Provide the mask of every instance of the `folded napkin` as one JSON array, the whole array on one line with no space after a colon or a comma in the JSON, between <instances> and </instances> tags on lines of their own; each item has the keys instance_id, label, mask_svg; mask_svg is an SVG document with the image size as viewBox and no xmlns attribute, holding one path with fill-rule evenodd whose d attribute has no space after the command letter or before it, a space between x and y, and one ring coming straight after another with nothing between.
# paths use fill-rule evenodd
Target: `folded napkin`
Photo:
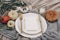
<instances>
[{"instance_id":1,"label":"folded napkin","mask_svg":"<svg viewBox=\"0 0 60 40\"><path fill-rule=\"evenodd\" d=\"M25 13L27 14L23 14L22 27L24 32L30 34L35 34L41 32L41 28L39 20L39 18L38 14L30 13Z\"/></svg>"}]
</instances>

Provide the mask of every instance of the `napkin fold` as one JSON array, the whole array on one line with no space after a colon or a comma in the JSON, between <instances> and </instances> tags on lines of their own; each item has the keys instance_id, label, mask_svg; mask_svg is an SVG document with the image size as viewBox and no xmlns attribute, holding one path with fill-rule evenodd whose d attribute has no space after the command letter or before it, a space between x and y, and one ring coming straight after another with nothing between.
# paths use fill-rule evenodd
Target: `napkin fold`
<instances>
[{"instance_id":1,"label":"napkin fold","mask_svg":"<svg viewBox=\"0 0 60 40\"><path fill-rule=\"evenodd\" d=\"M23 14L22 27L24 32L30 34L36 34L40 32L41 32L41 26L39 20L40 22L39 17L39 15L34 13L25 13L27 14Z\"/></svg>"}]
</instances>

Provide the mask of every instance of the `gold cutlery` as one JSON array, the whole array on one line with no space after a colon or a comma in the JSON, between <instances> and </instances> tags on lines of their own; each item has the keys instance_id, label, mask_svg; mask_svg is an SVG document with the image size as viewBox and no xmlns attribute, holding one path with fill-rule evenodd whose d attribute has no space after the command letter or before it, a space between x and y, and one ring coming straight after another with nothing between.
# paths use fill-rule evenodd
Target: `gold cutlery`
<instances>
[{"instance_id":1,"label":"gold cutlery","mask_svg":"<svg viewBox=\"0 0 60 40\"><path fill-rule=\"evenodd\" d=\"M22 21L23 17L22 19L22 14L20 14L20 22L21 28L20 26L21 34L23 30L22 29Z\"/></svg>"},{"instance_id":2,"label":"gold cutlery","mask_svg":"<svg viewBox=\"0 0 60 40\"><path fill-rule=\"evenodd\" d=\"M41 16L39 10L38 11L39 15L38 13L39 20L41 27L41 34L43 34L43 30L42 26L43 28L42 23Z\"/></svg>"}]
</instances>

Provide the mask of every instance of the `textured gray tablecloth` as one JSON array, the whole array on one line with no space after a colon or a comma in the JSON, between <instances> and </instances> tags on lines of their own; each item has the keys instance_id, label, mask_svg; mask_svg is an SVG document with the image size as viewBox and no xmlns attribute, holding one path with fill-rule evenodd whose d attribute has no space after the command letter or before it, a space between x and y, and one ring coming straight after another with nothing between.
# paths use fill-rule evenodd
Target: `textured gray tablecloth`
<instances>
[{"instance_id":1,"label":"textured gray tablecloth","mask_svg":"<svg viewBox=\"0 0 60 40\"><path fill-rule=\"evenodd\" d=\"M46 32L41 36L36 38L28 38L24 37L19 34L17 35L20 35L16 37L18 37L17 40L60 40L60 19L59 17L58 21L57 21L53 23L47 22L48 26L46 27L48 27ZM14 36L12 37L8 40L12 40L13 37L16 36L15 30L13 34L13 31L5 31L7 32L11 34L12 35ZM4 37L2 38L5 40ZM60 13L59 14L60 16ZM10 33L10 32L11 32L12 33ZM7 34L6 33L6 35L7 35ZM8 37L7 36L7 38L8 38Z\"/></svg>"},{"instance_id":2,"label":"textured gray tablecloth","mask_svg":"<svg viewBox=\"0 0 60 40\"><path fill-rule=\"evenodd\" d=\"M41 36L36 38L30 38L20 37L20 40L60 40L60 11L57 10L55 8L54 10L58 11L58 13L59 17L57 21L53 23L51 23L47 21L47 26L48 24L47 28L48 27L46 32ZM60 7L57 9L59 9L60 10L59 8L60 8ZM55 1L56 0L54 0L54 1ZM52 1L52 3L53 3L53 2ZM36 10L35 9L35 11L36 11ZM60 1L60 0L59 0L59 1Z\"/></svg>"},{"instance_id":3,"label":"textured gray tablecloth","mask_svg":"<svg viewBox=\"0 0 60 40\"><path fill-rule=\"evenodd\" d=\"M17 33L16 30L8 31L6 30L6 32L7 34L4 34L6 36L6 35L9 36L10 34L11 36L13 35L13 37L12 36L10 40L12 40L12 38L15 40L14 36L17 38L16 40L60 40L60 10L58 14L59 15L59 17L57 21L53 23L51 23L47 21L47 24L48 26L47 26L48 28L47 29L47 31L41 36L36 38L26 38L26 37L21 36L20 34ZM30 1L28 2L29 3ZM33 3L33 2L30 2ZM31 0L32 1L32 0ZM43 16L43 15L42 16ZM19 35L19 36L18 36Z\"/></svg>"},{"instance_id":4,"label":"textured gray tablecloth","mask_svg":"<svg viewBox=\"0 0 60 40\"><path fill-rule=\"evenodd\" d=\"M58 21L57 21L53 23L47 22L48 26L47 30L42 36L35 38L30 38L20 37L20 40L60 40L60 19L59 17ZM60 17L60 12L59 15Z\"/></svg>"}]
</instances>

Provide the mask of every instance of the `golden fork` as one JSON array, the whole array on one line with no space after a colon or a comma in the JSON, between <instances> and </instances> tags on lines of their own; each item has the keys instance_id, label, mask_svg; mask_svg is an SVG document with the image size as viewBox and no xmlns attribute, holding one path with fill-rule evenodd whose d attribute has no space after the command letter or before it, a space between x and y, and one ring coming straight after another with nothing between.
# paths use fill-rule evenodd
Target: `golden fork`
<instances>
[{"instance_id":1,"label":"golden fork","mask_svg":"<svg viewBox=\"0 0 60 40\"><path fill-rule=\"evenodd\" d=\"M22 14L20 14L20 22L21 28L20 29L22 34Z\"/></svg>"}]
</instances>

